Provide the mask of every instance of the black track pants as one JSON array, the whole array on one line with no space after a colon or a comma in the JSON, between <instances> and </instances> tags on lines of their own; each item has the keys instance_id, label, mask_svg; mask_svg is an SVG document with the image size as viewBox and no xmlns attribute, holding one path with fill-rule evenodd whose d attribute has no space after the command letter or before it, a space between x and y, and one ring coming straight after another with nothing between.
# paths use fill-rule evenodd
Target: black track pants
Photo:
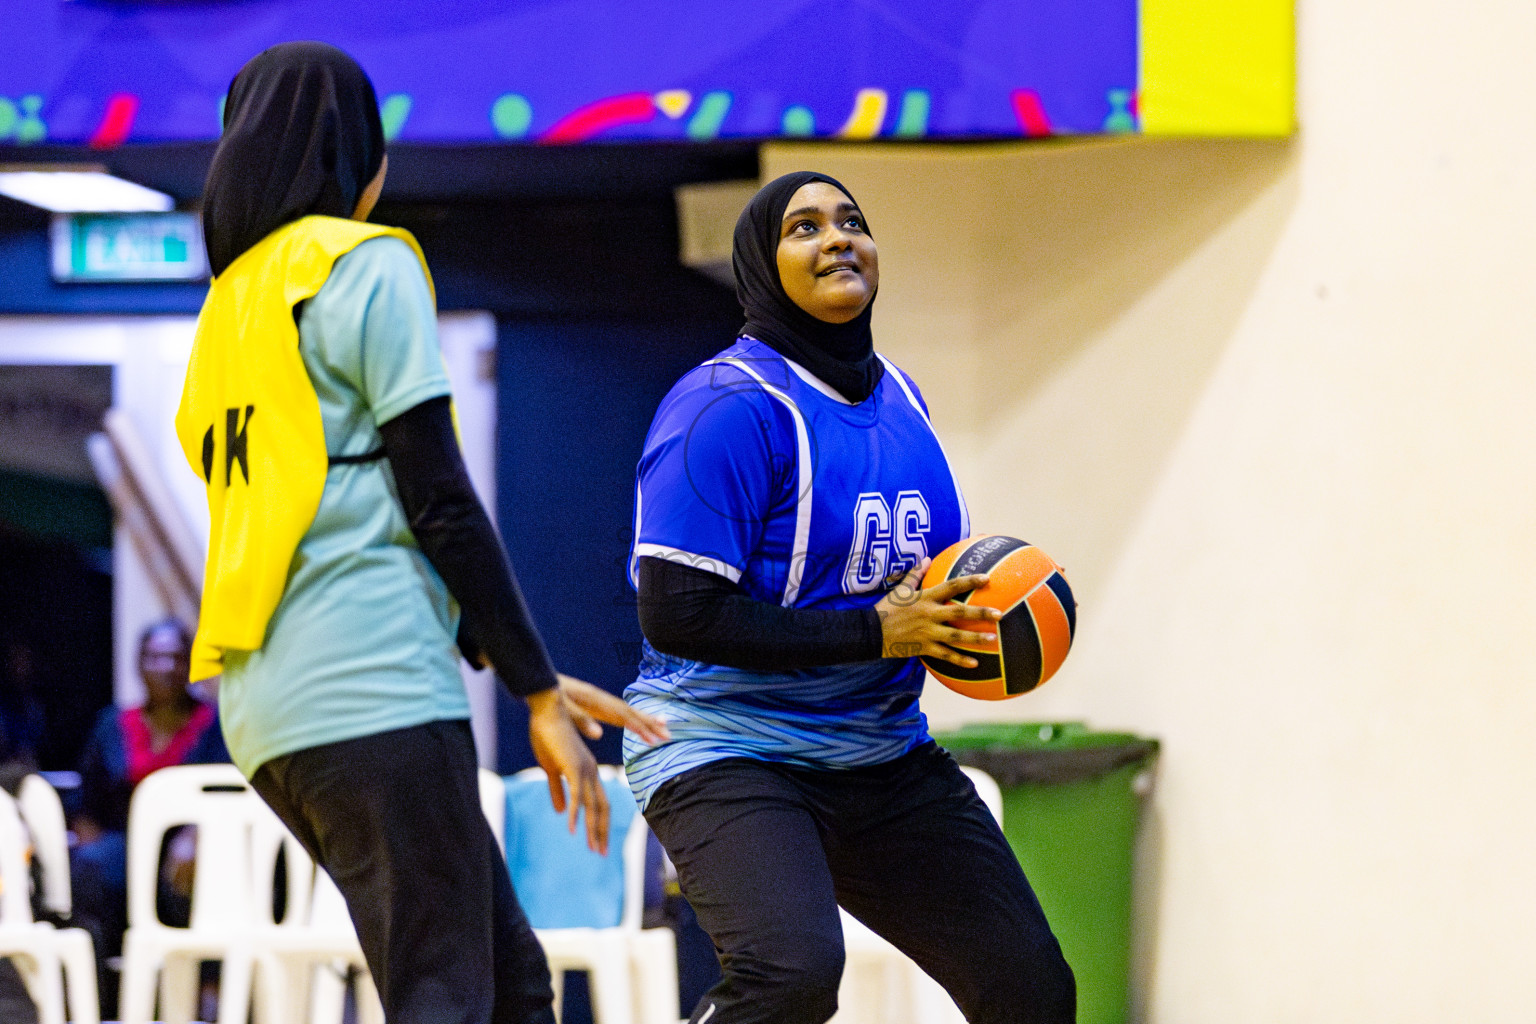
<instances>
[{"instance_id":1,"label":"black track pants","mask_svg":"<svg viewBox=\"0 0 1536 1024\"><path fill-rule=\"evenodd\" d=\"M257 772L252 785L332 877L344 896L390 1024L550 1024L552 993L546 959L513 893L506 867L481 809L472 736L466 721L432 723L304 750L266 762Z\"/></svg>"},{"instance_id":2,"label":"black track pants","mask_svg":"<svg viewBox=\"0 0 1536 1024\"><path fill-rule=\"evenodd\" d=\"M1012 851L970 782L947 752L931 743L885 765L842 771L809 770L738 758L699 767L661 786L645 816L677 867L680 885L721 958L723 977L701 1000L690 1019L695 1024L821 1024L834 1013L844 959L838 904L911 957L949 992L972 1024L1069 1024L1076 1017L1074 976Z\"/></svg>"}]
</instances>

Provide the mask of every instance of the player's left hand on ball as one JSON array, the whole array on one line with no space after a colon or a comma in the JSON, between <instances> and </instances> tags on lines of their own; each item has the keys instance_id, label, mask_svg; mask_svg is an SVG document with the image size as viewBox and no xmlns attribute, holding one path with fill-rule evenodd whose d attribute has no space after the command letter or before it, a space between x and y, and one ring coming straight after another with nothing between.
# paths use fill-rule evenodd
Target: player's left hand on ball
<instances>
[{"instance_id":1,"label":"player's left hand on ball","mask_svg":"<svg viewBox=\"0 0 1536 1024\"><path fill-rule=\"evenodd\" d=\"M671 740L670 734L663 720L633 708L621 699L594 685L560 673L558 677L560 690L567 703L567 710L576 726L589 740L601 739L603 723L631 731L647 743L653 745Z\"/></svg>"},{"instance_id":2,"label":"player's left hand on ball","mask_svg":"<svg viewBox=\"0 0 1536 1024\"><path fill-rule=\"evenodd\" d=\"M588 847L595 852L606 856L609 824L609 807L605 790L601 783L595 759L580 736L568 711L568 704L559 687L555 687L527 696L530 744L536 759L548 776L552 803L556 811L567 813L571 832L575 833L578 811L585 814Z\"/></svg>"}]
</instances>

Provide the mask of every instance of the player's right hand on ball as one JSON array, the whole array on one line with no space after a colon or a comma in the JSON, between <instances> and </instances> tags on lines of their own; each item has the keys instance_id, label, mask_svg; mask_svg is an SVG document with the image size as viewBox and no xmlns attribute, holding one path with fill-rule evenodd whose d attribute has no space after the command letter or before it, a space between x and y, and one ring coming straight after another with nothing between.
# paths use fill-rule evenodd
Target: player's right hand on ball
<instances>
[{"instance_id":1,"label":"player's right hand on ball","mask_svg":"<svg viewBox=\"0 0 1536 1024\"><path fill-rule=\"evenodd\" d=\"M606 856L609 825L609 807L606 794L599 777L596 761L580 735L566 706L566 699L558 686L527 696L530 744L536 759L548 776L552 803L556 811L568 814L570 832L575 832L578 812L584 812L588 846L595 852Z\"/></svg>"},{"instance_id":2,"label":"player's right hand on ball","mask_svg":"<svg viewBox=\"0 0 1536 1024\"><path fill-rule=\"evenodd\" d=\"M970 575L946 581L926 590L921 589L922 578L930 561L925 560L910 571L875 607L881 621L883 646L882 658L899 658L922 656L936 657L963 667L976 667L976 659L947 645L958 643L985 643L996 639L995 632L988 628L1003 616L998 609L949 603L951 599L985 584L989 578L984 574ZM961 629L948 624L960 620L974 620L974 629Z\"/></svg>"}]
</instances>

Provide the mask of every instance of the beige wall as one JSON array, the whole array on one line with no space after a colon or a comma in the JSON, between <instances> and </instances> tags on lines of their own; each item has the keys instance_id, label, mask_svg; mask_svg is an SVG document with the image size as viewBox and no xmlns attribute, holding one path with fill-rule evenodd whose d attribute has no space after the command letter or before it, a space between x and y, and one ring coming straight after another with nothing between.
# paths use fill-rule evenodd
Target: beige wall
<instances>
[{"instance_id":1,"label":"beige wall","mask_svg":"<svg viewBox=\"0 0 1536 1024\"><path fill-rule=\"evenodd\" d=\"M1536 705L1536 286L1536 134L1522 117L1536 43L1536 7L1500 0L1476 7L1305 0L1299 6L1300 136L1287 143L1164 140L942 149L781 145L766 150L765 175L811 166L844 178L866 208L882 250L877 342L922 384L969 493L977 529L1024 535L1065 563L1081 603L1079 645L1057 678L1036 695L994 706L934 693L925 704L938 725L985 717L1085 720L1161 737L1166 747L1142 854L1140 1008L1157 1024L1530 1021L1536 1011Z\"/></svg>"}]
</instances>

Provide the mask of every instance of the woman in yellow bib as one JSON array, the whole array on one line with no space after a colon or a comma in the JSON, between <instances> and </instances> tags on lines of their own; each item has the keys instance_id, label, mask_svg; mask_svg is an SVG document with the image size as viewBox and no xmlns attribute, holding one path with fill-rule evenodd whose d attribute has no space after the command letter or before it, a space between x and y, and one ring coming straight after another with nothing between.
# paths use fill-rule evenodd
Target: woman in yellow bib
<instances>
[{"instance_id":1,"label":"woman in yellow bib","mask_svg":"<svg viewBox=\"0 0 1536 1024\"><path fill-rule=\"evenodd\" d=\"M531 747L549 775L555 808L584 814L589 845L605 849L608 808L581 731L595 737L605 720L655 742L665 728L596 688L557 674L531 621L500 542L468 481L453 429L447 380L436 339L434 297L422 255L407 232L364 223L382 188L387 163L375 91L351 57L323 43L291 43L268 49L243 67L231 86L204 197L203 221L214 279L200 319L176 428L186 456L208 489L211 530L202 612L192 658L194 679L220 674L220 715L233 761L341 888L391 1024L521 1024L552 1019L549 972L480 810L469 710L456 662L460 652L491 667L529 709Z\"/></svg>"}]
</instances>

